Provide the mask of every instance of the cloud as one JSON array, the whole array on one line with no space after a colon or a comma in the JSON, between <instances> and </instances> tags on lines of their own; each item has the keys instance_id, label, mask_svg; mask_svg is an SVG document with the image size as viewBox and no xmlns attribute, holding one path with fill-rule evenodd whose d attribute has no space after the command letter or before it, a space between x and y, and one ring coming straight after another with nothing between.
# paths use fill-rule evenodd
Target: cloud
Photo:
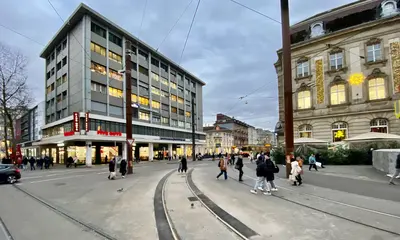
<instances>
[{"instance_id":1,"label":"cloud","mask_svg":"<svg viewBox=\"0 0 400 240\"><path fill-rule=\"evenodd\" d=\"M273 64L277 59L276 52L281 46L281 33L279 24L226 0L213 1L202 0L181 63L183 67L207 83L203 90L204 102L204 123L214 122L216 113L226 113L257 127L273 128L278 119L277 80ZM164 1L160 0L147 0L147 5L142 24L142 17L146 0L121 0L117 1L99 0L86 0L87 4L98 12L143 40L156 49L191 0ZM46 0L33 0L25 2L23 9L18 1L6 0L0 2L0 23L24 34L41 43L46 44L63 24ZM40 59L39 55L43 47L27 39L0 27L0 41L21 50L29 59L29 83L38 102L44 99L44 60ZM161 52L174 61L179 62L183 46L197 2L194 0L182 18L160 48ZM351 2L350 0L325 1L309 0L305 1L291 1L291 23L297 22L323 11ZM254 0L241 2L280 21L280 10L279 1ZM73 12L80 2L76 0L67 1L52 0L52 3L64 20ZM254 92L255 93L242 100L238 98Z\"/></svg>"}]
</instances>

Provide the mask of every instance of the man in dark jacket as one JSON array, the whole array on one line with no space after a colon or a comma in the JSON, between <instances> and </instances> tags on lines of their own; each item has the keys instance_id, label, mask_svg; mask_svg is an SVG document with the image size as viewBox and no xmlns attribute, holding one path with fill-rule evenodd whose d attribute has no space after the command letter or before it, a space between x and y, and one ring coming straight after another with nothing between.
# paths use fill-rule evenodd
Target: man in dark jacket
<instances>
[{"instance_id":1,"label":"man in dark jacket","mask_svg":"<svg viewBox=\"0 0 400 240\"><path fill-rule=\"evenodd\" d=\"M33 156L29 159L29 160L31 171L34 170L35 170L35 160Z\"/></svg>"},{"instance_id":2,"label":"man in dark jacket","mask_svg":"<svg viewBox=\"0 0 400 240\"><path fill-rule=\"evenodd\" d=\"M274 174L276 171L276 167L275 165L269 157L267 157L265 161L266 167L266 175L265 175L267 183L267 187L266 185L267 191L270 189L271 186L271 191L277 191L277 189L274 183ZM269 183L270 185L270 186L268 185Z\"/></svg>"},{"instance_id":3,"label":"man in dark jacket","mask_svg":"<svg viewBox=\"0 0 400 240\"><path fill-rule=\"evenodd\" d=\"M271 193L270 191L265 189L266 184L266 180L265 176L267 175L267 166L265 162L261 159L258 163L256 170L257 179L254 187L250 192L254 194L257 194L257 190L263 191L262 192L266 195L271 195Z\"/></svg>"},{"instance_id":4,"label":"man in dark jacket","mask_svg":"<svg viewBox=\"0 0 400 240\"><path fill-rule=\"evenodd\" d=\"M125 178L125 175L127 171L127 161L124 159L122 159L120 163L120 172L122 176L122 178Z\"/></svg>"},{"instance_id":5,"label":"man in dark jacket","mask_svg":"<svg viewBox=\"0 0 400 240\"><path fill-rule=\"evenodd\" d=\"M392 181L398 176L400 176L400 152L397 156L395 168L396 168L395 172L390 180L390 182L389 183L393 185L394 185L396 184Z\"/></svg>"},{"instance_id":6,"label":"man in dark jacket","mask_svg":"<svg viewBox=\"0 0 400 240\"><path fill-rule=\"evenodd\" d=\"M187 161L186 157L183 157L181 160L181 171L186 173L187 171Z\"/></svg>"},{"instance_id":7,"label":"man in dark jacket","mask_svg":"<svg viewBox=\"0 0 400 240\"><path fill-rule=\"evenodd\" d=\"M244 165L243 162L243 160L242 155L239 155L238 159L237 159L235 167L239 172L239 180L240 182L243 181L242 178L243 174L243 170L242 170Z\"/></svg>"},{"instance_id":8,"label":"man in dark jacket","mask_svg":"<svg viewBox=\"0 0 400 240\"><path fill-rule=\"evenodd\" d=\"M108 179L112 179L112 173L116 172L115 171L116 160L115 157L109 162L109 168L110 176L109 174Z\"/></svg>"}]
</instances>

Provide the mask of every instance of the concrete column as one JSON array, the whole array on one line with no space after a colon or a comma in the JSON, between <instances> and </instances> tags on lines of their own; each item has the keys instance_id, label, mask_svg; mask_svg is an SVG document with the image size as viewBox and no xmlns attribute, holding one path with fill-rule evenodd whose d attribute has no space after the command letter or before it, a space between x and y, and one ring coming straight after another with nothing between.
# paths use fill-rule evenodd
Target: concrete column
<instances>
[{"instance_id":1,"label":"concrete column","mask_svg":"<svg viewBox=\"0 0 400 240\"><path fill-rule=\"evenodd\" d=\"M86 141L86 158L85 162L87 167L93 166L92 165L92 142L90 141Z\"/></svg>"},{"instance_id":2,"label":"concrete column","mask_svg":"<svg viewBox=\"0 0 400 240\"><path fill-rule=\"evenodd\" d=\"M183 145L184 149L183 153L184 152L185 159L187 156L187 145Z\"/></svg>"},{"instance_id":3,"label":"concrete column","mask_svg":"<svg viewBox=\"0 0 400 240\"><path fill-rule=\"evenodd\" d=\"M127 151L128 145L125 141L123 144L122 142L122 158L126 160L127 160Z\"/></svg>"},{"instance_id":4,"label":"concrete column","mask_svg":"<svg viewBox=\"0 0 400 240\"><path fill-rule=\"evenodd\" d=\"M168 156L172 158L173 154L173 144L168 144Z\"/></svg>"},{"instance_id":5,"label":"concrete column","mask_svg":"<svg viewBox=\"0 0 400 240\"><path fill-rule=\"evenodd\" d=\"M154 156L153 147L153 143L149 143L148 145L149 151L149 161L153 161Z\"/></svg>"}]
</instances>

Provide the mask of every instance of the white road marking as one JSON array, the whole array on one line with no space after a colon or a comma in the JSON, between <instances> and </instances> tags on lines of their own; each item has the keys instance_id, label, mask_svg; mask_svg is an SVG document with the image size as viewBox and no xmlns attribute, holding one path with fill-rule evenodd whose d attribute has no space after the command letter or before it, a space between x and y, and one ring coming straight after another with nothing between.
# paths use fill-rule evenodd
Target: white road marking
<instances>
[{"instance_id":1,"label":"white road marking","mask_svg":"<svg viewBox=\"0 0 400 240\"><path fill-rule=\"evenodd\" d=\"M59 178L47 179L36 181L30 182L31 184L45 182L50 181L54 181L63 179L67 179L71 178L80 177L87 176L85 175L72 175L74 176L63 177Z\"/></svg>"},{"instance_id":2,"label":"white road marking","mask_svg":"<svg viewBox=\"0 0 400 240\"><path fill-rule=\"evenodd\" d=\"M107 171L105 172L100 172L96 174L100 174L98 175L102 174L110 173Z\"/></svg>"},{"instance_id":3,"label":"white road marking","mask_svg":"<svg viewBox=\"0 0 400 240\"><path fill-rule=\"evenodd\" d=\"M387 213L374 210L353 205L337 201L329 199L315 195L306 193L299 192L295 190L276 185L278 187L285 190L293 192L296 192L302 195L305 195L320 199L325 201L334 203L340 205L357 209L381 215L398 219L400 219L400 216L389 214ZM251 177L247 175L243 175L251 179L256 180L256 178Z\"/></svg>"}]
</instances>

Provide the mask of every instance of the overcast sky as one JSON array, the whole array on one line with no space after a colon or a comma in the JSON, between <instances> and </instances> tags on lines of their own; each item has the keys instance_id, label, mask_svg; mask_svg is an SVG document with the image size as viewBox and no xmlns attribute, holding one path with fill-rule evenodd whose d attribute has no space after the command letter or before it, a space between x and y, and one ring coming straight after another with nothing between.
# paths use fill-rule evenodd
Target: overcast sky
<instances>
[{"instance_id":1,"label":"overcast sky","mask_svg":"<svg viewBox=\"0 0 400 240\"><path fill-rule=\"evenodd\" d=\"M277 83L275 70L273 65L277 59L276 51L281 47L281 33L279 24L246 9L228 0L201 0L199 8L181 64L186 69L207 83L203 90L204 106L204 123L214 123L216 113L224 113L258 127L273 129L278 119ZM29 58L28 80L37 102L44 100L44 60L39 57L40 52L61 26L62 22L47 0L0 0L0 24L19 32L42 44L40 45L0 26L0 42L17 48ZM155 48L159 46L161 42L191 0L147 0L147 8L144 12L145 0L89 0L84 2L92 8ZM160 51L175 62L179 61L186 36L198 1L194 0L167 39L160 47ZM351 0L322 1L318 0L290 0L290 12L291 23L295 23L320 12L351 2ZM280 21L280 0L236 0L242 3ZM81 1L75 0L50 0L64 20L68 18ZM250 93L254 93L242 100L237 99ZM144 11L143 25L141 24Z\"/></svg>"}]
</instances>

